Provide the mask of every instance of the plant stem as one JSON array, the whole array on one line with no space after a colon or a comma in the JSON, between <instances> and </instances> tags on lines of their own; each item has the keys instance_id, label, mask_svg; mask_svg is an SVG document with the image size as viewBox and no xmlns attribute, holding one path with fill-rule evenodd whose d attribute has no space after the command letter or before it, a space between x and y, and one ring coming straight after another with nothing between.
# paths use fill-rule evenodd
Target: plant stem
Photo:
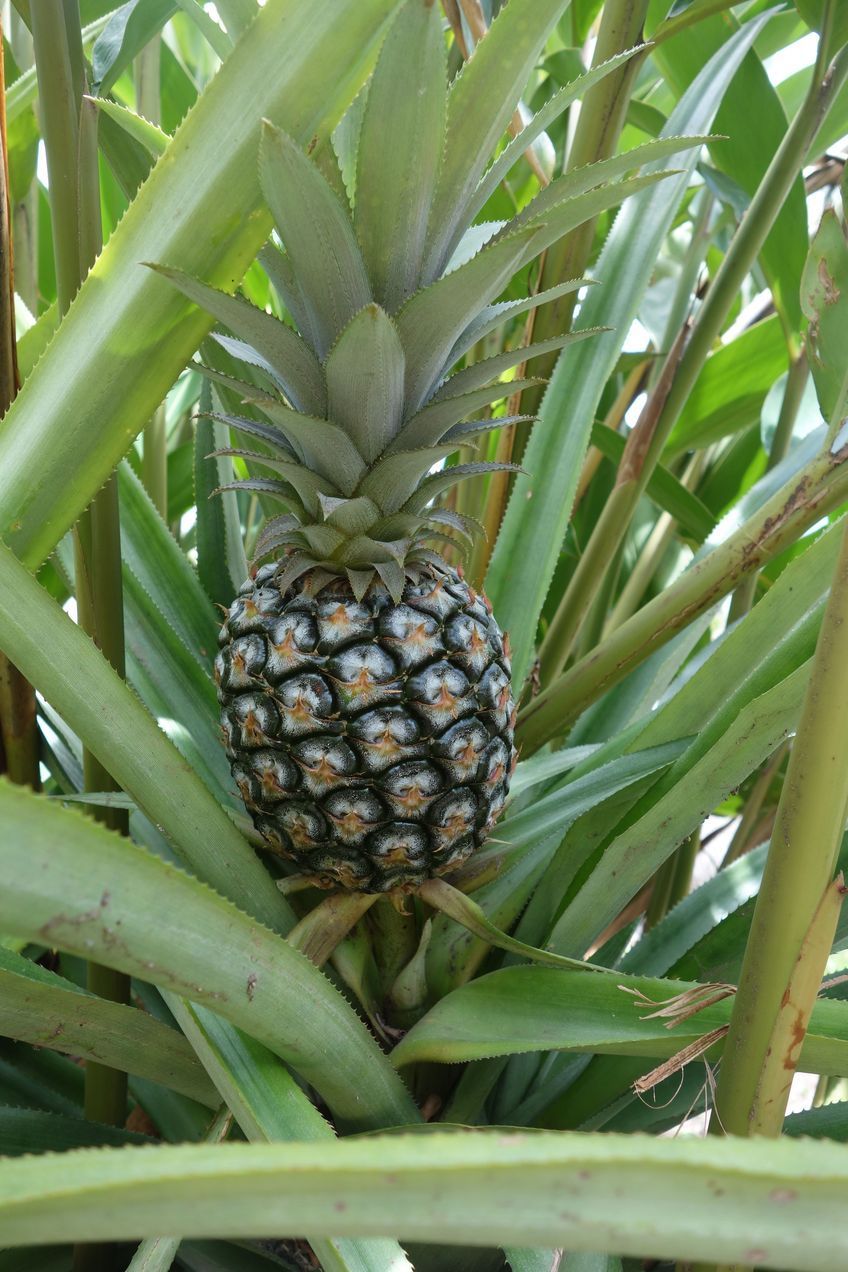
<instances>
[{"instance_id":1,"label":"plant stem","mask_svg":"<svg viewBox=\"0 0 848 1272\"><path fill-rule=\"evenodd\" d=\"M814 522L848 498L848 446L836 452L827 449L804 467L787 487L780 489L748 522L641 609L529 703L519 715L518 740L525 758L551 738L562 735L586 707L627 675L629 671L731 591L750 573L784 549Z\"/></svg>"},{"instance_id":2,"label":"plant stem","mask_svg":"<svg viewBox=\"0 0 848 1272\"><path fill-rule=\"evenodd\" d=\"M636 55L589 90L583 99L566 166L571 171L610 156L615 152L624 122L631 88L642 62L642 56ZM603 7L592 62L594 67L640 43L650 0L607 0ZM540 291L584 273L592 252L596 223L595 219L577 227L547 250L539 282ZM534 331L535 340L543 341L569 328L578 293L572 293L550 303L539 312ZM523 412L532 415L537 414L542 395L542 389L530 389L523 394ZM530 424L516 426L514 455L521 457L529 437ZM536 360L535 374L548 379L557 360L556 353Z\"/></svg>"},{"instance_id":3,"label":"plant stem","mask_svg":"<svg viewBox=\"0 0 848 1272\"><path fill-rule=\"evenodd\" d=\"M33 316L38 316L38 260L37 253L38 231L38 182L34 177L25 195L12 207L12 234L15 262L15 289ZM32 39L29 30L18 13L13 10L10 14L9 29L7 33L14 57L23 74L33 65Z\"/></svg>"},{"instance_id":4,"label":"plant stem","mask_svg":"<svg viewBox=\"0 0 848 1272\"><path fill-rule=\"evenodd\" d=\"M13 782L39 789L38 739L35 691L19 671L4 655L0 655L0 768ZM16 347L14 296L14 279L5 102L5 72L2 47L0 43L0 145L3 151L0 166L0 416L5 415L19 388Z\"/></svg>"},{"instance_id":5,"label":"plant stem","mask_svg":"<svg viewBox=\"0 0 848 1272\"><path fill-rule=\"evenodd\" d=\"M820 631L801 715L789 761L765 869L754 910L717 1089L714 1131L741 1135L780 1134L790 1084L830 946L842 896L831 898L834 873L848 806L848 590L848 524ZM787 1009L792 1012L787 1039ZM809 975L800 976L806 962Z\"/></svg>"},{"instance_id":6,"label":"plant stem","mask_svg":"<svg viewBox=\"0 0 848 1272\"><path fill-rule=\"evenodd\" d=\"M32 27L48 172L59 309L65 313L101 246L95 107L83 110L84 66L77 0L41 0L32 9ZM87 513L79 521L75 538L75 567L78 620L122 677L125 670L119 522L116 479L113 475L95 498ZM104 1066L88 1063L85 1078L85 1106L88 1117L122 1126L126 1116L126 1075ZM89 988L115 1001L129 1002L130 978L89 964ZM83 752L84 781L86 790L113 790L117 787L108 772L91 753ZM99 810L94 815L114 829L127 833L127 814L121 810ZM76 1266L97 1266L97 1252L87 1247L79 1247Z\"/></svg>"}]
</instances>

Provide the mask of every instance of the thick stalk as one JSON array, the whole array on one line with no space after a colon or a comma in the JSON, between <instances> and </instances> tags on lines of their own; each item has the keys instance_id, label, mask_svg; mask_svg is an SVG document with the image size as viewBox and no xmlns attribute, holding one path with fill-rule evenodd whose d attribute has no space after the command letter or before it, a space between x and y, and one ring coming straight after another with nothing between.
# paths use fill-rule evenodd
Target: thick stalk
<instances>
[{"instance_id":1,"label":"thick stalk","mask_svg":"<svg viewBox=\"0 0 848 1272\"><path fill-rule=\"evenodd\" d=\"M48 172L59 309L64 314L101 247L95 108L83 113L83 55L77 0L41 0L32 10L32 27ZM79 624L89 633L121 676L124 672L124 643L117 485L114 476L104 486L78 524L75 539L75 573ZM126 1076L103 1065L86 1065L85 1108L90 1118L123 1126L126 1114ZM93 991L116 1001L129 1001L129 978L90 964L89 985ZM85 751L83 765L86 790L116 790L113 779L94 756ZM102 810L96 815L114 829L127 832L127 814L119 810ZM78 1266L97 1266L98 1251L82 1247L76 1259Z\"/></svg>"},{"instance_id":2,"label":"thick stalk","mask_svg":"<svg viewBox=\"0 0 848 1272\"><path fill-rule=\"evenodd\" d=\"M151 499L163 518L167 520L167 443L164 406L159 406L143 431L142 481ZM161 36L157 35L148 43L137 57L134 64L137 110L145 119L157 125L161 122L160 99L160 54Z\"/></svg>"},{"instance_id":3,"label":"thick stalk","mask_svg":"<svg viewBox=\"0 0 848 1272\"><path fill-rule=\"evenodd\" d=\"M848 806L848 586L848 524L821 627L809 681L783 787L765 869L753 915L720 1073L712 1130L739 1135L779 1135L792 1078L835 928L841 894L836 896L833 879Z\"/></svg>"},{"instance_id":4,"label":"thick stalk","mask_svg":"<svg viewBox=\"0 0 848 1272\"><path fill-rule=\"evenodd\" d=\"M37 789L39 785L38 738L35 694L32 687L5 655L0 655L0 768L12 781ZM9 190L8 152L5 107L5 76L2 47L0 42L0 145L3 151L0 166L0 415L5 415L19 387L17 363L14 299L14 274L11 229L11 204Z\"/></svg>"},{"instance_id":5,"label":"thick stalk","mask_svg":"<svg viewBox=\"0 0 848 1272\"><path fill-rule=\"evenodd\" d=\"M36 317L38 310L38 182L34 178L26 194L12 207L12 224L15 264L15 289L31 313ZM32 40L29 30L18 13L13 10L10 14L8 37L15 59L22 73L28 70L33 64Z\"/></svg>"},{"instance_id":6,"label":"thick stalk","mask_svg":"<svg viewBox=\"0 0 848 1272\"><path fill-rule=\"evenodd\" d=\"M790 544L814 522L848 498L848 445L837 451L826 450L805 466L788 487L781 488L749 521L607 637L589 655L572 665L568 671L529 703L519 715L518 740L525 758L552 737L562 736L582 711L649 655L695 619L736 588L740 581Z\"/></svg>"},{"instance_id":7,"label":"thick stalk","mask_svg":"<svg viewBox=\"0 0 848 1272\"><path fill-rule=\"evenodd\" d=\"M642 62L641 56L635 56L588 91L583 100L567 162L567 169L572 170L611 156L615 151L625 118L631 88ZM650 0L607 0L603 7L592 63L595 67L613 56L639 44ZM546 252L538 289L546 289L584 273L592 251L597 220L591 220L572 231ZM535 339L541 341L567 330L572 319L577 292L547 304L539 313L534 331ZM542 389L530 389L523 394L523 412L532 415L537 414L542 395ZM535 374L548 379L558 356L553 354L535 361ZM517 457L523 454L529 435L530 424L517 425L514 452Z\"/></svg>"}]
</instances>

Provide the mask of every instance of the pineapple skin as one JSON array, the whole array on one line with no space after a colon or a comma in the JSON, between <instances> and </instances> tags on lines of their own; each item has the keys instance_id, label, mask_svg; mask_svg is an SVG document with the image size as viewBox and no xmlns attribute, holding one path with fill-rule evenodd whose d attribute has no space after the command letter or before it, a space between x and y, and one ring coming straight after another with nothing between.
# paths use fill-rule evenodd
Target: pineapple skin
<instances>
[{"instance_id":1,"label":"pineapple skin","mask_svg":"<svg viewBox=\"0 0 848 1272\"><path fill-rule=\"evenodd\" d=\"M315 594L307 574L282 593L275 582L286 561L264 566L242 586L222 625L215 667L223 733L234 778L256 828L270 850L290 860L319 885L369 893L412 892L427 879L454 870L481 844L503 808L516 758L508 647L485 598L473 591L455 569L429 566L408 582L397 605L381 585L373 585L359 602L345 578L334 579Z\"/></svg>"}]
</instances>

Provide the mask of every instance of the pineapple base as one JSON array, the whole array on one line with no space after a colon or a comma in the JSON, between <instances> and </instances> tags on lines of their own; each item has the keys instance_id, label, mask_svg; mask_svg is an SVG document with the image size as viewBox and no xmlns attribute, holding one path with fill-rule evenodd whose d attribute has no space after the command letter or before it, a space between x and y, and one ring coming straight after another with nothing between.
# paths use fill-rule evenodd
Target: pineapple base
<instances>
[{"instance_id":1,"label":"pineapple base","mask_svg":"<svg viewBox=\"0 0 848 1272\"><path fill-rule=\"evenodd\" d=\"M262 567L241 589L222 626L215 668L224 737L233 775L258 832L270 850L290 860L320 886L375 893L406 892L459 866L484 840L504 805L516 756L513 741L515 711L506 643L485 599L471 589L456 570L428 566L407 583L399 604L377 583L357 602L346 579L337 577L316 590L310 573L282 593L276 583L284 561Z\"/></svg>"}]
</instances>

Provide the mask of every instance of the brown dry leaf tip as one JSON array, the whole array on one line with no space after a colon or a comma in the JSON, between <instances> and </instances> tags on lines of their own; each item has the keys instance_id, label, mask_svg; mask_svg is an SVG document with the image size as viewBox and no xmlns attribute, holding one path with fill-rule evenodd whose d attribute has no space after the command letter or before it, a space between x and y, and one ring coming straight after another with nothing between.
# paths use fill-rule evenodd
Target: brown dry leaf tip
<instances>
[{"instance_id":1,"label":"brown dry leaf tip","mask_svg":"<svg viewBox=\"0 0 848 1272\"><path fill-rule=\"evenodd\" d=\"M691 1061L699 1058L715 1044L726 1036L729 1029L729 1025L722 1025L697 1039L645 1075L635 1080L631 1089L639 1096L656 1086L666 1078L680 1071Z\"/></svg>"},{"instance_id":2,"label":"brown dry leaf tip","mask_svg":"<svg viewBox=\"0 0 848 1272\"><path fill-rule=\"evenodd\" d=\"M635 998L640 1005L649 1005L659 1008L640 1017L644 1020L656 1018L669 1017L666 1027L670 1029L706 1008L734 995L737 991L737 986L725 983L706 983L685 991L666 1000L654 1000L640 990L620 984L619 989Z\"/></svg>"}]
</instances>

